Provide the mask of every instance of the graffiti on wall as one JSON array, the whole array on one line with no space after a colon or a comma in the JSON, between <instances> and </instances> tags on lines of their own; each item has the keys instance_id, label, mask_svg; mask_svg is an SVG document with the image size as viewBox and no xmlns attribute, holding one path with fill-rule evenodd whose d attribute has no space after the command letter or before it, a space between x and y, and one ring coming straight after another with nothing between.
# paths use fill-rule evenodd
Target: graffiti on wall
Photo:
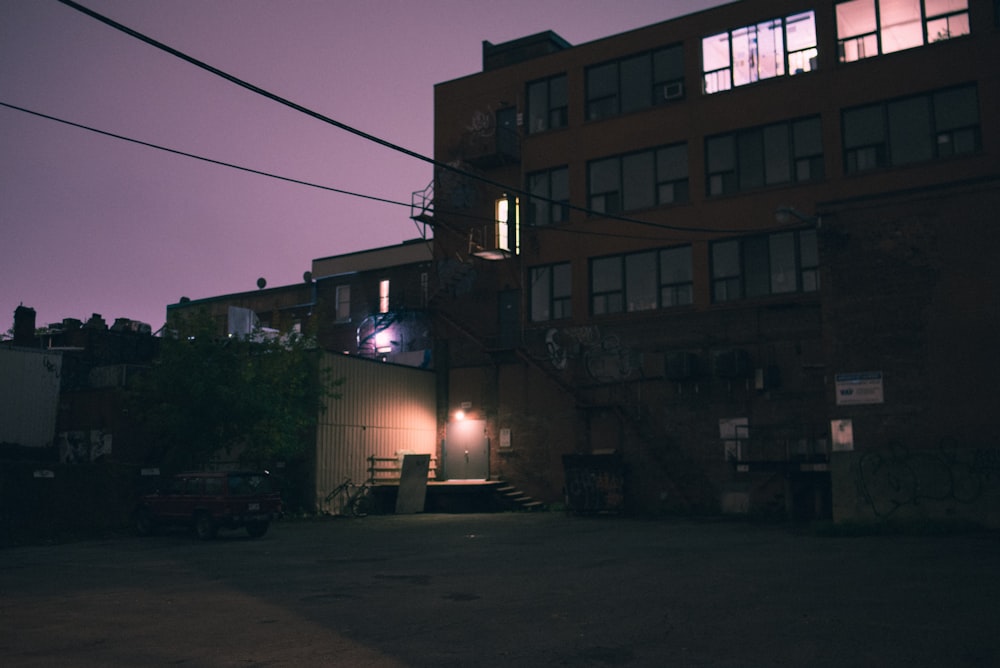
<instances>
[{"instance_id":1,"label":"graffiti on wall","mask_svg":"<svg viewBox=\"0 0 1000 668\"><path fill-rule=\"evenodd\" d=\"M1000 448L960 449L949 443L943 443L937 450L910 450L899 444L894 444L887 449L864 454L857 462L856 477L859 495L877 517L889 517L901 509L931 503L973 504L980 500L987 489L1000 487Z\"/></svg>"},{"instance_id":2,"label":"graffiti on wall","mask_svg":"<svg viewBox=\"0 0 1000 668\"><path fill-rule=\"evenodd\" d=\"M484 110L478 110L474 111L469 123L465 128L468 134L483 138L492 137L496 133L495 121L495 112L491 109Z\"/></svg>"},{"instance_id":3,"label":"graffiti on wall","mask_svg":"<svg viewBox=\"0 0 1000 668\"><path fill-rule=\"evenodd\" d=\"M549 361L556 369L565 370L568 366L570 360L577 360L581 362L588 375L595 380L603 382L621 381L629 378L640 371L639 355L634 350L622 344L618 336L613 334L603 335L597 327L590 326L548 330L545 340L546 350Z\"/></svg>"}]
</instances>

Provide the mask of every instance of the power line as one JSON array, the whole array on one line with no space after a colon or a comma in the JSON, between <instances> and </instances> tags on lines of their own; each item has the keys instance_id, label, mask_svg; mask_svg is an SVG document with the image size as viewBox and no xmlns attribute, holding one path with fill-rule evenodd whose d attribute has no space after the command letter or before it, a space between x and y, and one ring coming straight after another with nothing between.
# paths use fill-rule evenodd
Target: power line
<instances>
[{"instance_id":1,"label":"power line","mask_svg":"<svg viewBox=\"0 0 1000 668\"><path fill-rule=\"evenodd\" d=\"M322 185L276 174L210 158L140 140L60 118L5 102L0 101L1 106L105 136L181 156L278 180L337 193L384 203L408 207L412 204Z\"/></svg>"},{"instance_id":2,"label":"power line","mask_svg":"<svg viewBox=\"0 0 1000 668\"><path fill-rule=\"evenodd\" d=\"M384 147L430 164L437 168L493 186L504 192L511 192L537 200L560 204L570 209L612 220L677 232L694 232L704 234L720 234L743 233L747 230L734 229L729 230L670 225L605 213L531 194L525 191L421 154L355 128L246 81L195 58L88 8L72 0L56 0L61 3L109 26L241 87L311 117Z\"/></svg>"}]
</instances>

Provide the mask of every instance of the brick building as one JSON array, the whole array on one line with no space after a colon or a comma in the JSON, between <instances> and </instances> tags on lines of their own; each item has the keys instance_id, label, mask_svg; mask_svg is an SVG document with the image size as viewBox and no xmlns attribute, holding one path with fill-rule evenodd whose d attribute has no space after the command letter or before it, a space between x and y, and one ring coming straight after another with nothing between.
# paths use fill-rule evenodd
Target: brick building
<instances>
[{"instance_id":1,"label":"brick building","mask_svg":"<svg viewBox=\"0 0 1000 668\"><path fill-rule=\"evenodd\" d=\"M469 477L501 477L550 502L569 496L646 512L696 511L785 512L801 517L965 516L998 524L998 445L991 424L998 364L990 344L999 324L996 215L1000 202L1000 9L993 0L829 1L777 0L768 3L738 2L575 47L551 31L498 45L484 42L482 71L435 87L435 183L414 217L434 226L436 265L461 279L446 299L434 305L445 468L482 427L488 453ZM611 463L613 474L567 479L568 455ZM454 413L474 420L473 436L462 436Z\"/></svg>"},{"instance_id":2,"label":"brick building","mask_svg":"<svg viewBox=\"0 0 1000 668\"><path fill-rule=\"evenodd\" d=\"M264 333L308 332L315 336L320 346L326 350L413 366L429 366L432 347L430 324L425 310L436 289L431 282L432 254L429 242L419 239L397 245L314 259L302 283L275 287L262 286L257 290L198 299L185 299L167 307L168 325L181 316L204 310L216 323L220 335L248 335L256 329Z\"/></svg>"}]
</instances>

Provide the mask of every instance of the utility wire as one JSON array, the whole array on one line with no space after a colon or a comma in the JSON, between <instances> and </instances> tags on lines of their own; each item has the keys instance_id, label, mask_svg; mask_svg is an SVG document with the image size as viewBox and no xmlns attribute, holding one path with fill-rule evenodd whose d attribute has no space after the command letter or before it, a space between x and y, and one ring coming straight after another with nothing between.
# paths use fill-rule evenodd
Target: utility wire
<instances>
[{"instance_id":1,"label":"utility wire","mask_svg":"<svg viewBox=\"0 0 1000 668\"><path fill-rule=\"evenodd\" d=\"M319 184L211 158L141 140L90 126L2 101L0 106L79 129L153 149L208 163L286 182L372 201L406 207L413 209L413 204ZM564 227L532 227L532 229L545 229L556 232L596 236L648 240L652 237L639 235L626 235L618 233L604 232ZM467 214L456 212L453 216L495 225L495 219L473 214Z\"/></svg>"},{"instance_id":2,"label":"utility wire","mask_svg":"<svg viewBox=\"0 0 1000 668\"><path fill-rule=\"evenodd\" d=\"M322 185L276 174L234 164L159 145L92 127L1 101L0 106L8 108L98 134L185 157L262 176L296 184L342 194L399 206L411 207L411 204Z\"/></svg>"},{"instance_id":3,"label":"utility wire","mask_svg":"<svg viewBox=\"0 0 1000 668\"><path fill-rule=\"evenodd\" d=\"M455 173L463 177L479 181L507 192L511 192L538 200L561 204L554 200L529 193L525 191L421 154L355 128L257 86L195 58L71 0L56 0L61 3L109 26L250 91L364 139L408 156L430 164L437 168ZM694 232L706 234L746 233L741 229L707 229L698 227L678 226L635 219L617 215L604 213L566 203L561 203L570 209L622 222L679 232Z\"/></svg>"}]
</instances>

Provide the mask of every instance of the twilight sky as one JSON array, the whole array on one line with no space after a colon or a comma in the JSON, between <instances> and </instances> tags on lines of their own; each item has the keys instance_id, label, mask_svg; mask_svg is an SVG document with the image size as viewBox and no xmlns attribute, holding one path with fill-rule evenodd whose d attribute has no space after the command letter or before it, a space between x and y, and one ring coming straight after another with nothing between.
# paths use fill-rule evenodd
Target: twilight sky
<instances>
[{"instance_id":1,"label":"twilight sky","mask_svg":"<svg viewBox=\"0 0 1000 668\"><path fill-rule=\"evenodd\" d=\"M0 106L0 333L10 328L19 303L36 309L38 326L100 312L109 324L121 316L161 327L168 303L254 289L260 276L272 287L300 282L312 259L394 244L419 236L406 208L271 179L126 142ZM359 130L429 157L433 151L433 85L480 71L482 40L497 43L551 29L575 45L717 5L721 0L82 0L84 6L246 81ZM432 166L365 140L241 88L53 0L0 0L0 101L137 140L307 182L405 203L432 180Z\"/></svg>"}]
</instances>

